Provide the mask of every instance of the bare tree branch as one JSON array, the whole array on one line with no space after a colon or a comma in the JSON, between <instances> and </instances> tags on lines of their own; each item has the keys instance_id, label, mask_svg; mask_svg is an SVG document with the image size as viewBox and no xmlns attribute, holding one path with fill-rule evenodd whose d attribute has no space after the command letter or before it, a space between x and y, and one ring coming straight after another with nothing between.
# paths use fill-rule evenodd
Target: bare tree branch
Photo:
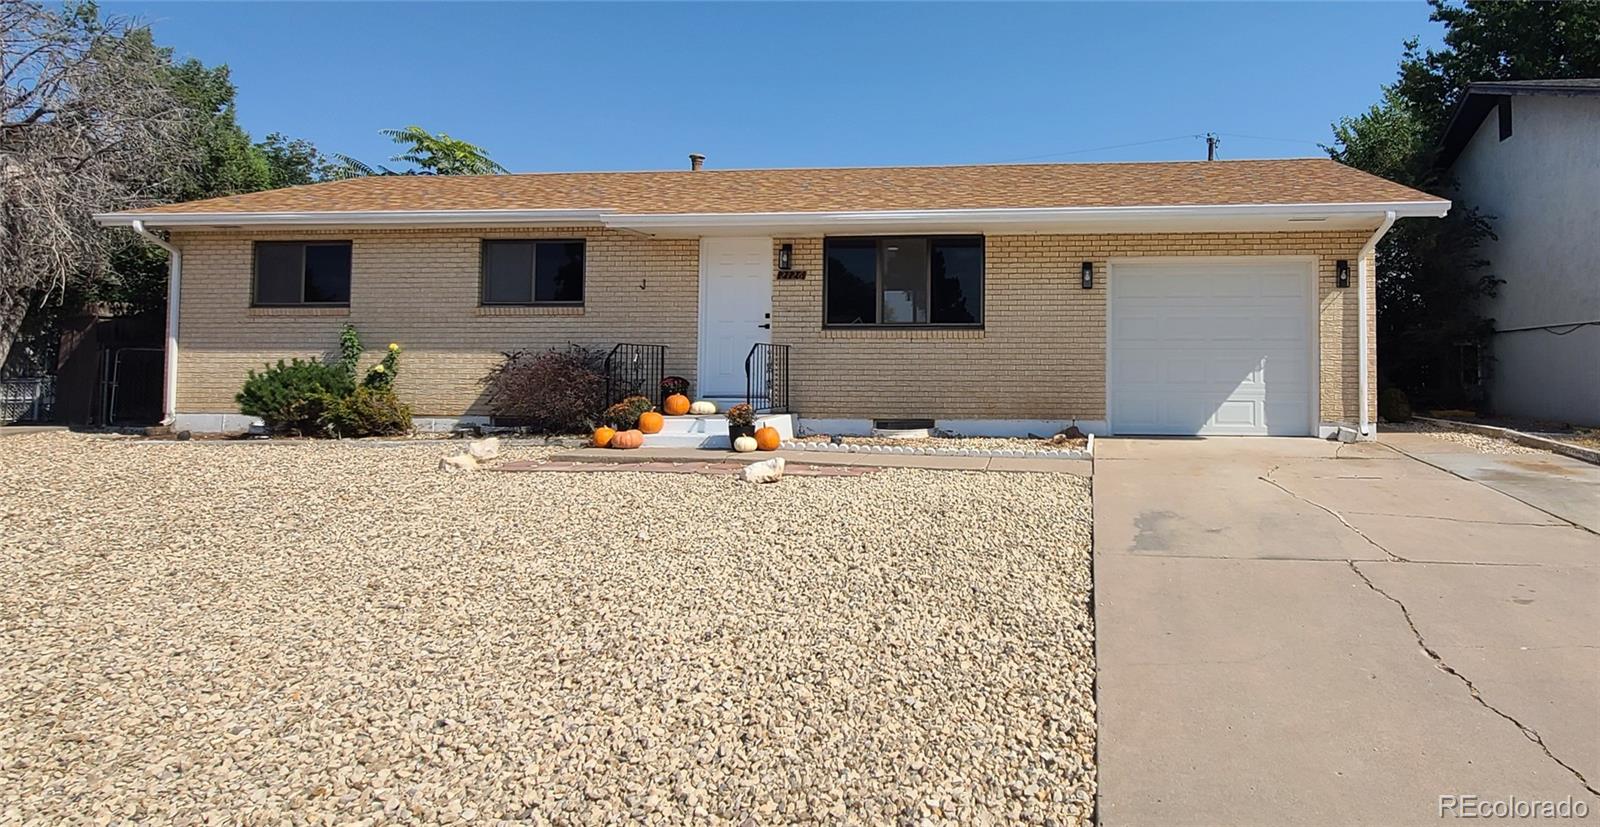
<instances>
[{"instance_id":1,"label":"bare tree branch","mask_svg":"<svg viewBox=\"0 0 1600 827\"><path fill-rule=\"evenodd\" d=\"M5 360L29 305L59 298L72 280L100 278L113 237L93 223L92 214L140 205L168 171L186 162L194 120L163 81L167 57L153 45L146 31L123 19L102 20L72 3L59 10L26 0L0 0L0 31L3 35L4 83L0 98L0 364Z\"/></svg>"}]
</instances>

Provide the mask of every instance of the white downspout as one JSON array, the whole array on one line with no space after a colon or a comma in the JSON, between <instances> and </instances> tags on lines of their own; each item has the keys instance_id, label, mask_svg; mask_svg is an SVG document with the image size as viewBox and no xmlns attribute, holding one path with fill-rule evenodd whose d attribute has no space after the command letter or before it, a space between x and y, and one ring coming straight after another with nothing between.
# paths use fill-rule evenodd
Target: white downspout
<instances>
[{"instance_id":1,"label":"white downspout","mask_svg":"<svg viewBox=\"0 0 1600 827\"><path fill-rule=\"evenodd\" d=\"M1372 274L1367 264L1369 256L1373 256L1376 246L1396 221L1396 212L1392 210L1386 212L1383 221L1361 248L1358 257L1358 370L1359 435L1366 438L1372 434L1369 413L1370 384L1369 369L1369 278Z\"/></svg>"},{"instance_id":2,"label":"white downspout","mask_svg":"<svg viewBox=\"0 0 1600 827\"><path fill-rule=\"evenodd\" d=\"M166 240L148 230L142 220L134 220L131 225L133 230L146 240L169 252L169 276L164 351L163 414L161 425L171 425L175 422L176 408L176 387L179 302L182 268L182 252Z\"/></svg>"}]
</instances>

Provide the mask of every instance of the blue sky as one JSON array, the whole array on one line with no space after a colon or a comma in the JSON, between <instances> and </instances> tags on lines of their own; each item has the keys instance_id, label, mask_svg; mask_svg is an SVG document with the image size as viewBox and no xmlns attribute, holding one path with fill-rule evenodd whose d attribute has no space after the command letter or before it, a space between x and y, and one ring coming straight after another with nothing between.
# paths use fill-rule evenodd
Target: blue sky
<instances>
[{"instance_id":1,"label":"blue sky","mask_svg":"<svg viewBox=\"0 0 1600 827\"><path fill-rule=\"evenodd\" d=\"M239 121L258 138L273 130L310 139L323 149L381 162L393 149L375 130L414 123L476 142L513 171L682 168L690 151L705 152L712 167L978 163L982 162L1203 159L1201 132L1221 132L1223 158L1313 156L1334 120L1376 102L1381 84L1391 81L1406 37L1437 45L1440 31L1423 3L1068 4L774 4L162 3L114 2L103 8L151 23L158 41L212 65L227 63L239 88Z\"/></svg>"}]
</instances>

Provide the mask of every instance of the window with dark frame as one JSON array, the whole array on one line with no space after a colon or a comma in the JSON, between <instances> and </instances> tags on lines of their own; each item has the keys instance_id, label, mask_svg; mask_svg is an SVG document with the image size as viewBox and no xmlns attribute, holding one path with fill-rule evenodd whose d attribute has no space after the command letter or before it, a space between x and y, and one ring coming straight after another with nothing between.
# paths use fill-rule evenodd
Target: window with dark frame
<instances>
[{"instance_id":1,"label":"window with dark frame","mask_svg":"<svg viewBox=\"0 0 1600 827\"><path fill-rule=\"evenodd\" d=\"M824 324L828 326L979 326L983 325L984 239L980 236L912 236L908 237L831 237L824 240Z\"/></svg>"},{"instance_id":2,"label":"window with dark frame","mask_svg":"<svg viewBox=\"0 0 1600 827\"><path fill-rule=\"evenodd\" d=\"M481 305L580 305L584 302L585 242L581 240L483 240L482 247Z\"/></svg>"},{"instance_id":3,"label":"window with dark frame","mask_svg":"<svg viewBox=\"0 0 1600 827\"><path fill-rule=\"evenodd\" d=\"M313 242L259 241L254 244L254 271L252 289L252 305L265 307L314 305L327 306L348 306L350 298L352 246L350 241L319 241Z\"/></svg>"}]
</instances>

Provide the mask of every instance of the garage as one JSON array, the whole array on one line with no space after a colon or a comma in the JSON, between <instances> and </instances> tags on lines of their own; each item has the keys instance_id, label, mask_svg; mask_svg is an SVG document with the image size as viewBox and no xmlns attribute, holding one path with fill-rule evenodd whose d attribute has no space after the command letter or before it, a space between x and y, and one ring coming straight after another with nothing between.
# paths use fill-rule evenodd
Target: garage
<instances>
[{"instance_id":1,"label":"garage","mask_svg":"<svg viewBox=\"0 0 1600 827\"><path fill-rule=\"evenodd\" d=\"M1113 260L1109 273L1108 400L1111 430L1116 434L1183 435L1308 435L1314 433L1316 358L1314 345L1314 261L1300 258L1228 259L1198 258L1179 261Z\"/></svg>"}]
</instances>

